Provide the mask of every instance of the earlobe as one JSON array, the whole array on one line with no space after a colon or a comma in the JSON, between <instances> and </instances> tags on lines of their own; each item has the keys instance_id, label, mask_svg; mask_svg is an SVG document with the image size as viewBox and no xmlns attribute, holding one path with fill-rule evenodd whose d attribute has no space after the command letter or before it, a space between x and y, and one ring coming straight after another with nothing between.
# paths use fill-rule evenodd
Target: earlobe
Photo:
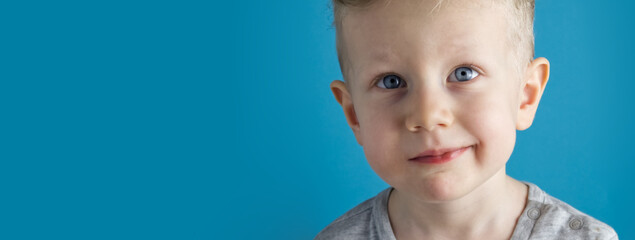
<instances>
[{"instance_id":1,"label":"earlobe","mask_svg":"<svg viewBox=\"0 0 635 240\"><path fill-rule=\"evenodd\" d=\"M519 130L524 130L528 128L532 125L537 109L540 100L549 78L550 64L546 58L541 57L535 59L528 65L526 73L520 93L520 100L517 123L516 128Z\"/></svg>"},{"instance_id":2,"label":"earlobe","mask_svg":"<svg viewBox=\"0 0 635 240\"><path fill-rule=\"evenodd\" d=\"M334 80L330 85L332 91L336 100L342 107L348 124L353 131L359 144L363 146L359 132L360 127L358 119L355 111L350 93L348 90L347 85L343 82L338 80Z\"/></svg>"}]
</instances>

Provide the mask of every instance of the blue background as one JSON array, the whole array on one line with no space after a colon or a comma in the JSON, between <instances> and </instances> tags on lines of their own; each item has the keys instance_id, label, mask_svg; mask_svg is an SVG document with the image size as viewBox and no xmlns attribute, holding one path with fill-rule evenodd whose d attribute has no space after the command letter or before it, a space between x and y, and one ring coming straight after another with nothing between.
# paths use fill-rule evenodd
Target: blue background
<instances>
[{"instance_id":1,"label":"blue background","mask_svg":"<svg viewBox=\"0 0 635 240\"><path fill-rule=\"evenodd\" d=\"M371 171L327 85L334 79L341 79L334 43L334 31L328 1L251 1L55 1L3 1L0 5L0 239L310 239L339 215L388 186ZM634 111L634 14L633 1L611 1L537 0L535 29L537 56L546 56L552 63L551 77L533 126L519 134L516 149L508 165L508 173L518 179L533 182L552 195L613 226L622 239L635 239L631 216L635 216L633 186L635 179L632 146Z\"/></svg>"}]
</instances>

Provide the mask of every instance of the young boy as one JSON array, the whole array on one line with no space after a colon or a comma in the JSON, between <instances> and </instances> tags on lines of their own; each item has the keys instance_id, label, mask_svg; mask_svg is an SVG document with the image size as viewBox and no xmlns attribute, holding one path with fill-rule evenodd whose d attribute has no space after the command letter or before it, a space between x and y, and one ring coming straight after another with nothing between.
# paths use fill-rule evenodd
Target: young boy
<instances>
[{"instance_id":1,"label":"young boy","mask_svg":"<svg viewBox=\"0 0 635 240\"><path fill-rule=\"evenodd\" d=\"M331 88L372 168L391 187L345 213L320 232L315 239L617 239L617 235L611 227L579 211L546 193L533 184L516 180L506 175L505 165L512 153L516 131L530 127L549 77L550 63L544 58L534 58L533 41L534 0L333 0L339 61L345 81L332 81Z\"/></svg>"}]
</instances>

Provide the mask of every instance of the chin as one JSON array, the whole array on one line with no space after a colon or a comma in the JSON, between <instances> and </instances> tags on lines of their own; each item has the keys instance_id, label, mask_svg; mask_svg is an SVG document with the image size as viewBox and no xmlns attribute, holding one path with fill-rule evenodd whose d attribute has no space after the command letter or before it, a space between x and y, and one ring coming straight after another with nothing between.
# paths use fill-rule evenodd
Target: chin
<instances>
[{"instance_id":1,"label":"chin","mask_svg":"<svg viewBox=\"0 0 635 240\"><path fill-rule=\"evenodd\" d=\"M453 181L443 178L435 178L433 179L429 179L423 183L421 187L419 187L420 192L420 196L425 200L431 202L443 202L452 201L460 198L464 196L469 192L465 183Z\"/></svg>"}]
</instances>

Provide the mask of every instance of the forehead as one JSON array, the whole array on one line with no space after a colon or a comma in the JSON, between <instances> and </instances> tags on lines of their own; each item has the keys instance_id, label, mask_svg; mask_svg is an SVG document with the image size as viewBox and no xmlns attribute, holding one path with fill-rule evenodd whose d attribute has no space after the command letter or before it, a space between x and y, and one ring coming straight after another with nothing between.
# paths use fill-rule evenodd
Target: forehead
<instances>
[{"instance_id":1,"label":"forehead","mask_svg":"<svg viewBox=\"0 0 635 240\"><path fill-rule=\"evenodd\" d=\"M423 60L427 63L441 63L457 58L484 57L497 55L506 55L506 47L507 25L503 7L496 4L477 4L472 1L452 1L442 6L437 6L437 1L419 1L401 0L377 3L366 9L348 11L342 21L341 42L351 68L349 73L356 74L377 63L392 62L399 60Z\"/></svg>"}]
</instances>

